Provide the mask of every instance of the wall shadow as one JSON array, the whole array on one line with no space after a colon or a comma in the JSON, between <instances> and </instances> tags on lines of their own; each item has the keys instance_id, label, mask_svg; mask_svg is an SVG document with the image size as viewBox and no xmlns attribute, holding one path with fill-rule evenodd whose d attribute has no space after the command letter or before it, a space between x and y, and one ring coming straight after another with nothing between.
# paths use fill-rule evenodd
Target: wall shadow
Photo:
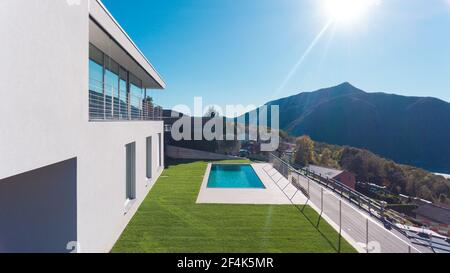
<instances>
[{"instance_id":1,"label":"wall shadow","mask_svg":"<svg viewBox=\"0 0 450 273\"><path fill-rule=\"evenodd\" d=\"M5 179L0 180L0 252L39 252L50 253L71 252L67 248L67 243L77 241L77 159L75 158L61 162Z\"/></svg>"}]
</instances>

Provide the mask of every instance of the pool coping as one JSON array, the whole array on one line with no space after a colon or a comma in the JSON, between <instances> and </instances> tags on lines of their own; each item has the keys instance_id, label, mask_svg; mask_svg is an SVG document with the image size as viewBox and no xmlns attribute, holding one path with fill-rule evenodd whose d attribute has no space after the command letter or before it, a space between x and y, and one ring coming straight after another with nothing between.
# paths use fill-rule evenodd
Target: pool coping
<instances>
[{"instance_id":1,"label":"pool coping","mask_svg":"<svg viewBox=\"0 0 450 273\"><path fill-rule=\"evenodd\" d=\"M208 183L209 177L213 163L209 163L206 169L196 202L198 204L244 204L267 205L287 205L292 203L290 201L276 184L281 181L274 181L272 176L269 176L263 169L268 163L257 163L245 164L251 166L262 183L265 188L208 188ZM299 198L298 204L306 203L306 197L304 198ZM241 163L229 163L229 165L244 165Z\"/></svg>"}]
</instances>

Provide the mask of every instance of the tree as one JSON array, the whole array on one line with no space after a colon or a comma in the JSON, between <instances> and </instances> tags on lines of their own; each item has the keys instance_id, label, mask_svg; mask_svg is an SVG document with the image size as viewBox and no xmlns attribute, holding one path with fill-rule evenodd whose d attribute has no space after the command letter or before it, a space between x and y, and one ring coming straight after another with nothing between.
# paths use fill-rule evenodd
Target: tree
<instances>
[{"instance_id":1,"label":"tree","mask_svg":"<svg viewBox=\"0 0 450 273\"><path fill-rule=\"evenodd\" d=\"M148 103L153 103L153 98L149 96L148 96L143 100Z\"/></svg>"},{"instance_id":2,"label":"tree","mask_svg":"<svg viewBox=\"0 0 450 273\"><path fill-rule=\"evenodd\" d=\"M216 110L214 106L210 106L205 114L205 117L210 118L214 118L219 116L219 114L217 110Z\"/></svg>"},{"instance_id":3,"label":"tree","mask_svg":"<svg viewBox=\"0 0 450 273\"><path fill-rule=\"evenodd\" d=\"M447 202L447 196L445 194L441 193L439 197L439 202L443 204L446 204Z\"/></svg>"},{"instance_id":4,"label":"tree","mask_svg":"<svg viewBox=\"0 0 450 273\"><path fill-rule=\"evenodd\" d=\"M329 167L332 163L332 151L330 149L326 148L324 149L323 149L320 160L321 160L321 164L324 166L328 166Z\"/></svg>"},{"instance_id":5,"label":"tree","mask_svg":"<svg viewBox=\"0 0 450 273\"><path fill-rule=\"evenodd\" d=\"M308 164L313 162L314 143L309 136L303 136L296 139L296 146L295 163L301 166L302 167L309 165Z\"/></svg>"}]
</instances>

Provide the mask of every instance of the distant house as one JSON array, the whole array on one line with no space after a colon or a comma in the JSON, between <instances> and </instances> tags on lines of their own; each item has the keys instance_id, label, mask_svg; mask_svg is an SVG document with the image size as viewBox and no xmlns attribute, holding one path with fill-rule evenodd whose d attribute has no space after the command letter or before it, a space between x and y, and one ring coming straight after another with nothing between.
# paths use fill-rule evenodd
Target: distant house
<instances>
[{"instance_id":1,"label":"distant house","mask_svg":"<svg viewBox=\"0 0 450 273\"><path fill-rule=\"evenodd\" d=\"M294 143L292 143L281 141L279 145L278 152L288 158L293 158L295 154L296 148L296 144Z\"/></svg>"},{"instance_id":2,"label":"distant house","mask_svg":"<svg viewBox=\"0 0 450 273\"><path fill-rule=\"evenodd\" d=\"M376 194L390 194L390 193L386 186L381 186L376 184L370 183L361 182L357 182L357 184L360 188L365 189L370 192ZM409 197L405 196L398 196L403 200L406 200L404 199Z\"/></svg>"},{"instance_id":3,"label":"distant house","mask_svg":"<svg viewBox=\"0 0 450 273\"><path fill-rule=\"evenodd\" d=\"M296 149L296 145L295 143L291 143L282 141L283 142L280 142L278 150L281 152L286 153L294 153Z\"/></svg>"},{"instance_id":4,"label":"distant house","mask_svg":"<svg viewBox=\"0 0 450 273\"><path fill-rule=\"evenodd\" d=\"M416 214L416 218L420 220L425 221L433 222L446 225L450 225L450 206L443 204L437 204L421 202L415 202L418 206L417 210L412 211Z\"/></svg>"},{"instance_id":5,"label":"distant house","mask_svg":"<svg viewBox=\"0 0 450 273\"><path fill-rule=\"evenodd\" d=\"M238 155L241 148L240 143L236 138L230 140L226 139L222 140L210 140L206 138L203 131L204 131L209 122L217 123L225 125L227 122L227 118L218 116L212 117L195 117L171 110L163 110L163 115L165 135L165 145L167 145L189 149L213 153L217 153L229 155ZM178 133L182 133L190 129L186 126L191 126L190 131L186 137L183 133L183 138L180 140ZM184 120L183 125L179 128L177 123L182 117ZM225 139L227 126L223 126L223 135ZM173 130L171 129L175 126L177 127ZM199 134L201 138L197 138Z\"/></svg>"},{"instance_id":6,"label":"distant house","mask_svg":"<svg viewBox=\"0 0 450 273\"><path fill-rule=\"evenodd\" d=\"M246 150L251 154L257 154L261 152L261 143L256 141L244 141L241 145L243 150L244 149Z\"/></svg>"},{"instance_id":7,"label":"distant house","mask_svg":"<svg viewBox=\"0 0 450 273\"><path fill-rule=\"evenodd\" d=\"M169 145L179 146L180 145L187 145L186 149L187 148L193 148L189 146L195 141L195 131L198 130L195 126L198 122L202 126L198 129L203 131L205 124L213 119L219 119L219 117L215 118L209 117L194 117L172 110L163 110L164 129L166 133L165 136L166 136L165 143ZM189 121L191 133L190 139L186 139L182 144L172 136L172 128L176 122L183 118L190 120ZM182 127L182 131L190 128ZM211 152L215 149L211 148ZM203 137L204 137L202 134L202 140L204 140Z\"/></svg>"},{"instance_id":8,"label":"distant house","mask_svg":"<svg viewBox=\"0 0 450 273\"><path fill-rule=\"evenodd\" d=\"M354 174L350 172L344 170L340 170L313 165L309 165L309 166L305 168L307 170L323 177L329 179L333 179L338 181L350 188L354 190L355 190L356 182L356 178Z\"/></svg>"}]
</instances>

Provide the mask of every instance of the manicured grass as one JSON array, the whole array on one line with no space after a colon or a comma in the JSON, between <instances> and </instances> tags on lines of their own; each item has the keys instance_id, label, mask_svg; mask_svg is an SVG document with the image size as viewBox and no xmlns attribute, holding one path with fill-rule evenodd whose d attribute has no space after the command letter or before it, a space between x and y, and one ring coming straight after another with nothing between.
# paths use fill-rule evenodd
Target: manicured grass
<instances>
[{"instance_id":1,"label":"manicured grass","mask_svg":"<svg viewBox=\"0 0 450 273\"><path fill-rule=\"evenodd\" d=\"M286 205L282 206L272 205L211 205L195 204L208 162L176 162L165 170L111 252L185 253L206 253L211 252L232 253L253 252L251 253L267 252L271 253L282 252L294 253L301 252L337 252L338 244L338 235L323 219L317 229L318 216L309 206L305 206L303 214L294 206ZM341 252L356 252L353 248L342 238Z\"/></svg>"}]
</instances>

